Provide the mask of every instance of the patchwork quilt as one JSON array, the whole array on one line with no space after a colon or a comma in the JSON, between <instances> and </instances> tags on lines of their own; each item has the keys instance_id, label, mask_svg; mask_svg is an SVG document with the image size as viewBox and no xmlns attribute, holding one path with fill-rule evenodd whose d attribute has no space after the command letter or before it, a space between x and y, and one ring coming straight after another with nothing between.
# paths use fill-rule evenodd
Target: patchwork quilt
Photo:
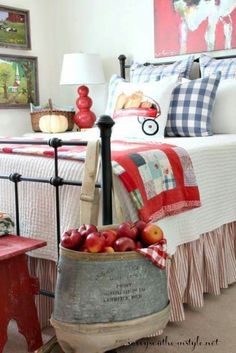
<instances>
[{"instance_id":1,"label":"patchwork quilt","mask_svg":"<svg viewBox=\"0 0 236 353\"><path fill-rule=\"evenodd\" d=\"M166 216L173 215L200 206L200 197L192 162L188 154L183 148L163 143L132 143L120 141L112 143L112 161L113 171L122 181L129 193L139 214L139 217L145 221L155 221Z\"/></svg>"},{"instance_id":2,"label":"patchwork quilt","mask_svg":"<svg viewBox=\"0 0 236 353\"><path fill-rule=\"evenodd\" d=\"M176 146L164 143L134 142L112 141L111 148L113 173L118 176L129 193L132 200L139 214L139 218L145 221L155 221L167 216L173 215L200 206L200 197L191 159L186 151L181 147ZM40 145L41 138L38 145L11 144L9 139L9 145L0 144L0 153L35 155L48 157L52 157L54 152L52 148L46 145ZM82 146L63 146L58 148L58 157L66 159L84 160L86 153L86 147Z\"/></svg>"}]
</instances>

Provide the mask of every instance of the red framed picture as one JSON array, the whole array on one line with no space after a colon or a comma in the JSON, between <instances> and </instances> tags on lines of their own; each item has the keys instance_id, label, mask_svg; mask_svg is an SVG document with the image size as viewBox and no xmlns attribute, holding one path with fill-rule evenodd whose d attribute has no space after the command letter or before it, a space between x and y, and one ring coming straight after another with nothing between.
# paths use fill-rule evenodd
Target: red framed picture
<instances>
[{"instance_id":1,"label":"red framed picture","mask_svg":"<svg viewBox=\"0 0 236 353\"><path fill-rule=\"evenodd\" d=\"M154 27L155 49L155 57L165 57L192 53L196 53L236 48L236 0L154 0Z\"/></svg>"}]
</instances>

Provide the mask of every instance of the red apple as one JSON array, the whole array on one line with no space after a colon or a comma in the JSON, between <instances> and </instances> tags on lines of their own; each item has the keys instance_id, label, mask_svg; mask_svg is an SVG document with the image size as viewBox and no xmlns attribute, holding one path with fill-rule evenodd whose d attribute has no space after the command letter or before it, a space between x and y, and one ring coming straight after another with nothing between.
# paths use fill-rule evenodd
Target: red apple
<instances>
[{"instance_id":1,"label":"red apple","mask_svg":"<svg viewBox=\"0 0 236 353\"><path fill-rule=\"evenodd\" d=\"M96 253L100 252L104 249L105 245L105 239L103 235L99 232L93 232L88 235L85 240L85 244L86 250L87 248L89 252Z\"/></svg>"},{"instance_id":2,"label":"red apple","mask_svg":"<svg viewBox=\"0 0 236 353\"><path fill-rule=\"evenodd\" d=\"M80 245L82 242L82 236L78 229L70 229L63 233L61 241L61 245L66 248L73 249L77 249Z\"/></svg>"},{"instance_id":3,"label":"red apple","mask_svg":"<svg viewBox=\"0 0 236 353\"><path fill-rule=\"evenodd\" d=\"M78 249L77 247L77 251L82 252L88 252L88 250L85 246L85 245L84 241L79 247Z\"/></svg>"},{"instance_id":4,"label":"red apple","mask_svg":"<svg viewBox=\"0 0 236 353\"><path fill-rule=\"evenodd\" d=\"M162 239L163 239L163 233L162 229L158 226L152 223L148 223L142 231L141 234L141 241L146 244L149 245L155 244L156 243Z\"/></svg>"},{"instance_id":5,"label":"red apple","mask_svg":"<svg viewBox=\"0 0 236 353\"><path fill-rule=\"evenodd\" d=\"M61 242L61 246L65 247L63 248L73 249L74 247L73 241L72 243L71 240L69 236L64 236L63 238L62 236Z\"/></svg>"},{"instance_id":6,"label":"red apple","mask_svg":"<svg viewBox=\"0 0 236 353\"><path fill-rule=\"evenodd\" d=\"M138 229L138 230L141 235L141 232L147 224L147 223L141 220L140 220L136 222L135 225Z\"/></svg>"},{"instance_id":7,"label":"red apple","mask_svg":"<svg viewBox=\"0 0 236 353\"><path fill-rule=\"evenodd\" d=\"M114 230L105 230L100 233L104 236L105 240L105 245L106 247L110 247L110 246L112 247L114 243L117 238L117 232Z\"/></svg>"},{"instance_id":8,"label":"red apple","mask_svg":"<svg viewBox=\"0 0 236 353\"><path fill-rule=\"evenodd\" d=\"M136 241L135 244L136 245L135 249L138 249L145 248L144 244L139 241Z\"/></svg>"},{"instance_id":9,"label":"red apple","mask_svg":"<svg viewBox=\"0 0 236 353\"><path fill-rule=\"evenodd\" d=\"M135 244L134 240L129 237L120 237L115 241L114 246L115 251L122 252L127 251L131 251L135 249L136 248L136 244Z\"/></svg>"},{"instance_id":10,"label":"red apple","mask_svg":"<svg viewBox=\"0 0 236 353\"><path fill-rule=\"evenodd\" d=\"M135 240L138 234L138 229L133 222L129 221L126 221L119 225L118 229L117 230L117 238L123 237L127 237L132 239Z\"/></svg>"},{"instance_id":11,"label":"red apple","mask_svg":"<svg viewBox=\"0 0 236 353\"><path fill-rule=\"evenodd\" d=\"M115 251L113 247L109 246L105 246L104 251L104 252L109 253L114 253Z\"/></svg>"},{"instance_id":12,"label":"red apple","mask_svg":"<svg viewBox=\"0 0 236 353\"><path fill-rule=\"evenodd\" d=\"M82 224L79 229L79 230L81 233L83 237L87 237L90 233L95 232L99 231L98 230L96 226L91 224Z\"/></svg>"},{"instance_id":13,"label":"red apple","mask_svg":"<svg viewBox=\"0 0 236 353\"><path fill-rule=\"evenodd\" d=\"M81 252L85 250L86 248L85 249L85 245L83 242L82 245L81 244L77 250Z\"/></svg>"}]
</instances>

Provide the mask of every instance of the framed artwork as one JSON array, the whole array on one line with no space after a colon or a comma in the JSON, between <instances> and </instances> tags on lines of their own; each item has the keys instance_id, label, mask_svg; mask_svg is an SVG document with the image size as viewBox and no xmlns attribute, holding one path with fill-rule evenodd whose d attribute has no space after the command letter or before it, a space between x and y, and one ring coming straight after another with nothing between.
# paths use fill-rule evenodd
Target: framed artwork
<instances>
[{"instance_id":1,"label":"framed artwork","mask_svg":"<svg viewBox=\"0 0 236 353\"><path fill-rule=\"evenodd\" d=\"M155 57L165 57L192 53L196 53L236 48L236 0L158 0L154 0L154 27L155 49Z\"/></svg>"},{"instance_id":2,"label":"framed artwork","mask_svg":"<svg viewBox=\"0 0 236 353\"><path fill-rule=\"evenodd\" d=\"M39 104L38 83L38 78L37 57L16 56L0 54L0 108L28 108L31 103L35 104Z\"/></svg>"},{"instance_id":3,"label":"framed artwork","mask_svg":"<svg viewBox=\"0 0 236 353\"><path fill-rule=\"evenodd\" d=\"M30 34L29 15L29 11L9 7L0 5L0 47L8 47L18 49L31 49Z\"/></svg>"}]
</instances>

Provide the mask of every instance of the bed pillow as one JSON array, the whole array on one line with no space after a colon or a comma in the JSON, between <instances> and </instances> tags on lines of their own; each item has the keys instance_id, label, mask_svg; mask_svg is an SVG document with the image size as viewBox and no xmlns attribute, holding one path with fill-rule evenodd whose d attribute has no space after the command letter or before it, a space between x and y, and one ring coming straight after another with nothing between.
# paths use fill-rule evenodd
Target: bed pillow
<instances>
[{"instance_id":1,"label":"bed pillow","mask_svg":"<svg viewBox=\"0 0 236 353\"><path fill-rule=\"evenodd\" d=\"M220 71L221 73L221 80L227 79L231 79L236 78L236 58L216 59L206 54L202 54L199 59L201 75L201 77L205 77L218 72Z\"/></svg>"},{"instance_id":2,"label":"bed pillow","mask_svg":"<svg viewBox=\"0 0 236 353\"><path fill-rule=\"evenodd\" d=\"M125 79L120 76L116 74L115 74L111 76L108 87L108 94L107 103L105 111L105 114L112 116L112 109L114 105L115 94L117 89L118 84L122 82L127 82Z\"/></svg>"},{"instance_id":3,"label":"bed pillow","mask_svg":"<svg viewBox=\"0 0 236 353\"><path fill-rule=\"evenodd\" d=\"M206 136L212 135L211 119L213 107L217 89L220 81L221 73L217 73L201 79L191 80L186 80L188 81L177 85L173 91L169 110L166 128L166 136L181 136L185 137Z\"/></svg>"},{"instance_id":4,"label":"bed pillow","mask_svg":"<svg viewBox=\"0 0 236 353\"><path fill-rule=\"evenodd\" d=\"M213 133L236 134L236 80L230 79L221 81L217 90L213 109L212 118L212 125Z\"/></svg>"},{"instance_id":5,"label":"bed pillow","mask_svg":"<svg viewBox=\"0 0 236 353\"><path fill-rule=\"evenodd\" d=\"M178 80L178 76L175 75L170 78L166 78L162 80L154 82L135 84L134 83L122 82L118 83L114 96L111 116L112 116L115 122L112 133L112 138L118 139L123 138L156 140L164 137L164 133L170 102L171 94Z\"/></svg>"},{"instance_id":6,"label":"bed pillow","mask_svg":"<svg viewBox=\"0 0 236 353\"><path fill-rule=\"evenodd\" d=\"M153 81L157 81L165 77L168 77L173 75L177 75L181 78L182 77L189 78L190 71L192 67L194 59L194 56L188 56L187 59L177 61L172 64L165 64L156 66L152 65L146 65L135 63L131 66L130 71L130 82L136 83L140 83Z\"/></svg>"}]
</instances>

